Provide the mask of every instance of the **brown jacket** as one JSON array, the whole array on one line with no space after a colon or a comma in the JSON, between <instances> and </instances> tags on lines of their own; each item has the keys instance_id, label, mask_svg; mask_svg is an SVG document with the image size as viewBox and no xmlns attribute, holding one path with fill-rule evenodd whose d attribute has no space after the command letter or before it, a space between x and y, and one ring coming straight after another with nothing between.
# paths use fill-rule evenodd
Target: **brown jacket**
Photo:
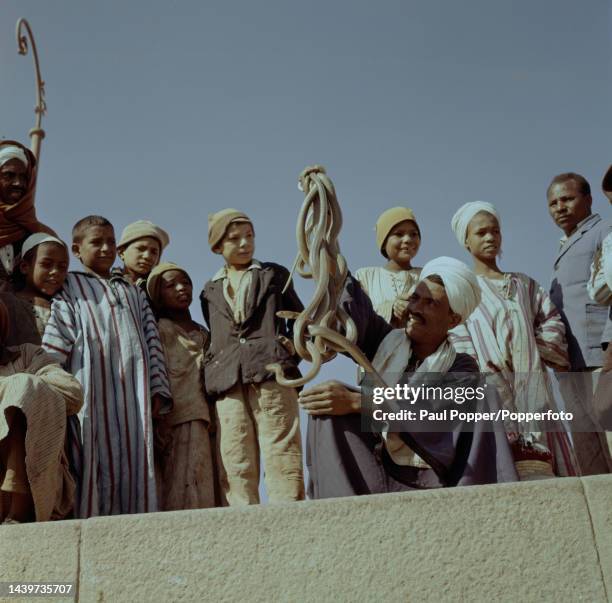
<instances>
[{"instance_id":1,"label":"brown jacket","mask_svg":"<svg viewBox=\"0 0 612 603\"><path fill-rule=\"evenodd\" d=\"M301 376L297 367L299 359L289 353L279 339L283 336L292 339L292 321L288 322L276 316L277 311L285 310L301 312L303 306L292 285L282 292L289 276L288 269L275 263L263 262L260 269L253 271L251 287L248 294L245 320L240 325L235 322L231 309L224 296L222 280L208 281L200 296L203 314L210 331L211 343L204 360L204 369L206 390L210 397L218 397L240 383L260 383L274 378L273 374L265 368L268 363L280 363L288 377L295 378Z\"/></svg>"}]
</instances>

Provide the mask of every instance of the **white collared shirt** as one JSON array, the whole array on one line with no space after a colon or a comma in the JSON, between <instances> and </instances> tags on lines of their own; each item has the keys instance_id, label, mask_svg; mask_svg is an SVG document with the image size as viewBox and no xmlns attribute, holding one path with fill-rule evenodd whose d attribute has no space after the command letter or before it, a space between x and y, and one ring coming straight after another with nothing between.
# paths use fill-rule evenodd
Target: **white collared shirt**
<instances>
[{"instance_id":1,"label":"white collared shirt","mask_svg":"<svg viewBox=\"0 0 612 603\"><path fill-rule=\"evenodd\" d=\"M251 263L247 269L241 274L238 286L232 298L230 280L228 276L227 266L223 266L212 278L213 281L223 280L223 292L226 300L232 311L234 319L237 324L241 324L246 319L246 308L248 293L252 284L253 269L261 269L261 263L253 258Z\"/></svg>"}]
</instances>

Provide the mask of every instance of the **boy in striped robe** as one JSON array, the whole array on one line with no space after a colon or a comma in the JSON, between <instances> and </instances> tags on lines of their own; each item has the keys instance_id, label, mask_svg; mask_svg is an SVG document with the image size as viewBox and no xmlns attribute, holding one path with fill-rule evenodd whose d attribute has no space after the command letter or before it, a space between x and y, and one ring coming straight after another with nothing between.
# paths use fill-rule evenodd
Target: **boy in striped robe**
<instances>
[{"instance_id":1,"label":"boy in striped robe","mask_svg":"<svg viewBox=\"0 0 612 603\"><path fill-rule=\"evenodd\" d=\"M81 382L84 392L84 404L79 416L82 433L71 427L73 462L78 473L79 489L75 515L82 518L94 516L157 511L153 455L153 437L152 420L171 406L168 380L156 322L143 292L122 276L110 271L117 255L113 224L99 216L89 216L77 222L73 229L72 252L83 264L85 270L69 272L63 291L54 299L42 346Z\"/></svg>"}]
</instances>

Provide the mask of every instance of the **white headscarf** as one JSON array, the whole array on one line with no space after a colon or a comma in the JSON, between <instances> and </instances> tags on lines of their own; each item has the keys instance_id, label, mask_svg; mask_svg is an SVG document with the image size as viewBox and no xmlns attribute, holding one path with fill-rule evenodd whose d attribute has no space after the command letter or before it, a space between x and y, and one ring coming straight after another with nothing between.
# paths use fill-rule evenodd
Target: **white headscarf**
<instances>
[{"instance_id":1,"label":"white headscarf","mask_svg":"<svg viewBox=\"0 0 612 603\"><path fill-rule=\"evenodd\" d=\"M491 214L497 218L500 223L500 218L495 207L491 203L483 201L469 202L460 207L454 215L451 221L451 227L460 245L465 248L468 226L473 217L478 213L484 211Z\"/></svg>"},{"instance_id":2,"label":"white headscarf","mask_svg":"<svg viewBox=\"0 0 612 603\"><path fill-rule=\"evenodd\" d=\"M13 159L17 159L21 161L27 168L29 163L26 153L21 148L14 145L6 145L4 146L0 146L0 167L9 161Z\"/></svg>"},{"instance_id":3,"label":"white headscarf","mask_svg":"<svg viewBox=\"0 0 612 603\"><path fill-rule=\"evenodd\" d=\"M479 304L481 299L481 290L476 276L466 264L454 258L442 256L427 263L423 268L420 275L422 280L431 275L438 275L443 281L450 307L455 313L460 314L463 323Z\"/></svg>"}]
</instances>

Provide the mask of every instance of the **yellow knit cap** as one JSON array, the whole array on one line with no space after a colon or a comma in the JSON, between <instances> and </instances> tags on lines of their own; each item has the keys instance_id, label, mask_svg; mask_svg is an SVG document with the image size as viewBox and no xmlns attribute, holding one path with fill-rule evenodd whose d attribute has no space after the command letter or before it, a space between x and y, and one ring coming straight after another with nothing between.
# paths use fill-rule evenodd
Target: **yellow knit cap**
<instances>
[{"instance_id":1,"label":"yellow knit cap","mask_svg":"<svg viewBox=\"0 0 612 603\"><path fill-rule=\"evenodd\" d=\"M211 251L219 244L225 234L230 223L235 222L247 222L252 223L249 217L244 213L238 210L231 208L227 208L208 215L208 240Z\"/></svg>"},{"instance_id":2,"label":"yellow knit cap","mask_svg":"<svg viewBox=\"0 0 612 603\"><path fill-rule=\"evenodd\" d=\"M384 246L387 238L392 229L401 222L409 220L415 224L420 236L420 230L414 214L410 208L404 207L395 207L387 210L380 215L376 223L376 241L378 249L380 250L384 257L387 257L385 253Z\"/></svg>"}]
</instances>

